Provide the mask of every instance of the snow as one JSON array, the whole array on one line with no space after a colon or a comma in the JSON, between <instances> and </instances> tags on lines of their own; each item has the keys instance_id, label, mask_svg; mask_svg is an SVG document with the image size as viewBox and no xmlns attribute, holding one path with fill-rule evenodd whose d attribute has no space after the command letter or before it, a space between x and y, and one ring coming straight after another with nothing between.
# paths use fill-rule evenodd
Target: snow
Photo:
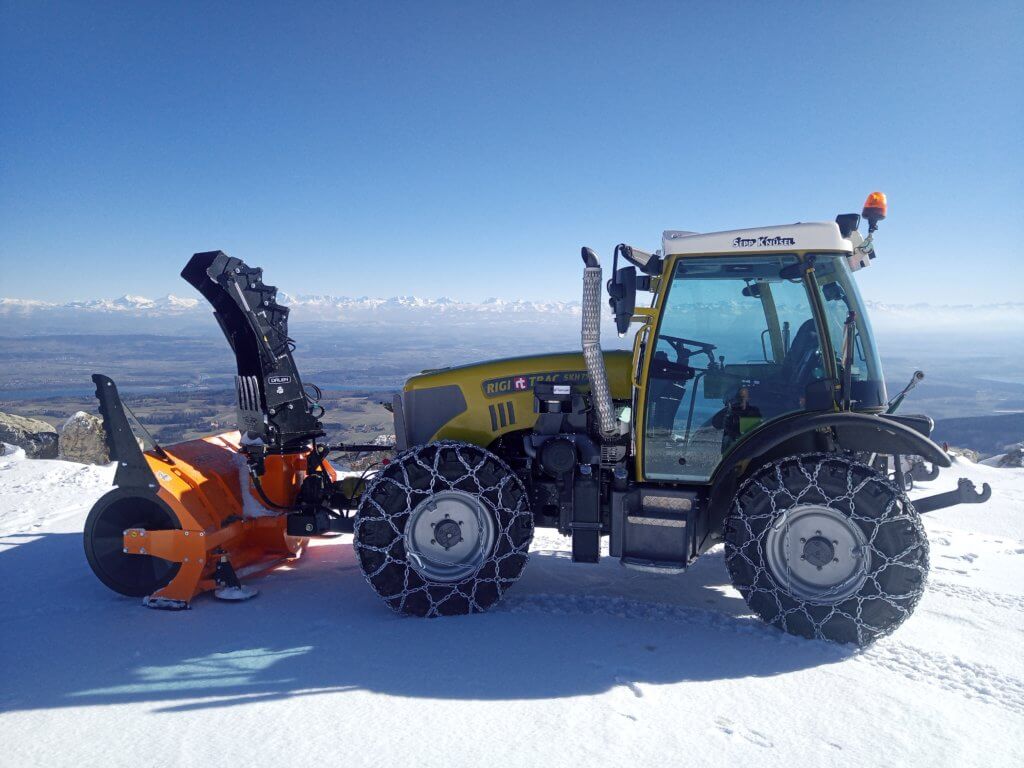
<instances>
[{"instance_id":1,"label":"snow","mask_svg":"<svg viewBox=\"0 0 1024 768\"><path fill-rule=\"evenodd\" d=\"M188 612L153 612L104 588L88 570L79 538L85 514L110 483L112 468L25 459L16 452L0 457L0 733L4 766L252 765L435 766L739 766L1003 766L1024 764L1024 519L1024 470L976 466L962 459L917 494L951 489L960 474L994 486L988 505L959 507L925 516L933 553L930 587L913 617L899 631L864 652L787 636L754 620L728 582L720 551L709 553L681 577L631 572L609 558L597 566L571 565L565 540L550 531L539 531L525 575L503 604L488 614L430 621L400 618L387 610L362 579L348 536L313 543L301 561L251 582L262 593L254 600L230 605L201 597Z\"/></svg>"}]
</instances>

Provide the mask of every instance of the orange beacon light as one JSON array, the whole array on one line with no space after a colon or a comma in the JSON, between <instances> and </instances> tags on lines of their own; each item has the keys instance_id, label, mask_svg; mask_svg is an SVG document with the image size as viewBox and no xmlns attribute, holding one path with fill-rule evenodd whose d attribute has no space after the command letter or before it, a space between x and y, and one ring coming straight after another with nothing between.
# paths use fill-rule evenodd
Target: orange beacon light
<instances>
[{"instance_id":1,"label":"orange beacon light","mask_svg":"<svg viewBox=\"0 0 1024 768\"><path fill-rule=\"evenodd\" d=\"M869 233L877 230L877 223L886 218L887 208L887 199L884 193L876 191L869 194L865 202L862 213L863 217L869 222Z\"/></svg>"}]
</instances>

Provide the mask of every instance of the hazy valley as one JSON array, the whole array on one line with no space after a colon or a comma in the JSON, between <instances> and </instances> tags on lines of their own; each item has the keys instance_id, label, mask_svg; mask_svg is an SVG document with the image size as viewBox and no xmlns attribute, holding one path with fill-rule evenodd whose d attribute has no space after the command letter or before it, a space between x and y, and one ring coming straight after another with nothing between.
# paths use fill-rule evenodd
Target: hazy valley
<instances>
[{"instance_id":1,"label":"hazy valley","mask_svg":"<svg viewBox=\"0 0 1024 768\"><path fill-rule=\"evenodd\" d=\"M229 427L233 420L233 357L210 314L184 301L167 308L163 305L122 308L29 310L0 316L0 411L38 417L57 425L77 410L95 411L90 374L102 372L116 379L128 403L159 440L173 441ZM578 348L578 307L554 302L475 305L396 300L360 310L376 314L376 320L322 321L301 299L293 311L292 333L298 345L295 355L304 379L324 389L325 422L333 440L361 440L389 431L390 415L381 406L408 376L421 370L502 356ZM929 413L937 422L934 438L989 455L1024 438L1024 360L1015 352L1024 347L1018 325L1005 316L1006 324L973 334L968 323L928 330L888 326L884 312L876 325L891 394L901 389L915 369L924 369L928 376L903 406L905 411ZM626 344L605 328L606 347ZM167 325L180 330L167 334Z\"/></svg>"}]
</instances>

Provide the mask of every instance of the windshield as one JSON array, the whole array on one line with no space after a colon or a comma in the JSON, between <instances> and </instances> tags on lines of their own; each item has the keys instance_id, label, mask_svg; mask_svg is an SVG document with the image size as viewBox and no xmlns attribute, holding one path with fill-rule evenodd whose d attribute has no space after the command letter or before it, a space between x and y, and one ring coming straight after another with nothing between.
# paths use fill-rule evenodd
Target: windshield
<instances>
[{"instance_id":1,"label":"windshield","mask_svg":"<svg viewBox=\"0 0 1024 768\"><path fill-rule=\"evenodd\" d=\"M679 260L667 288L648 372L645 414L644 472L647 478L682 481L707 481L724 453L742 436L765 421L806 408L807 388L827 375L813 310L796 254L689 258ZM857 292L842 255L815 255L829 336L836 351L842 348L843 324L850 309L856 310L858 335L853 369L854 399L863 399L862 406L884 403L880 369Z\"/></svg>"}]
</instances>

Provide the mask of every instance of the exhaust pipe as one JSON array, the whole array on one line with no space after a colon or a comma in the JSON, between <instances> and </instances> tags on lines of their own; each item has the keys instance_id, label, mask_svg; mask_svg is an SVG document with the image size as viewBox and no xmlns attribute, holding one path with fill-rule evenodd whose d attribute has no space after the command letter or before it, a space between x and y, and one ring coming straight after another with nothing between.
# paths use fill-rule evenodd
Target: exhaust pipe
<instances>
[{"instance_id":1,"label":"exhaust pipe","mask_svg":"<svg viewBox=\"0 0 1024 768\"><path fill-rule=\"evenodd\" d=\"M585 247L580 250L585 266L583 280L581 343L583 354L591 387L591 398L598 417L600 432L607 437L613 437L618 431L609 388L603 355L600 344L600 310L602 290L603 274L599 259L591 249Z\"/></svg>"}]
</instances>

